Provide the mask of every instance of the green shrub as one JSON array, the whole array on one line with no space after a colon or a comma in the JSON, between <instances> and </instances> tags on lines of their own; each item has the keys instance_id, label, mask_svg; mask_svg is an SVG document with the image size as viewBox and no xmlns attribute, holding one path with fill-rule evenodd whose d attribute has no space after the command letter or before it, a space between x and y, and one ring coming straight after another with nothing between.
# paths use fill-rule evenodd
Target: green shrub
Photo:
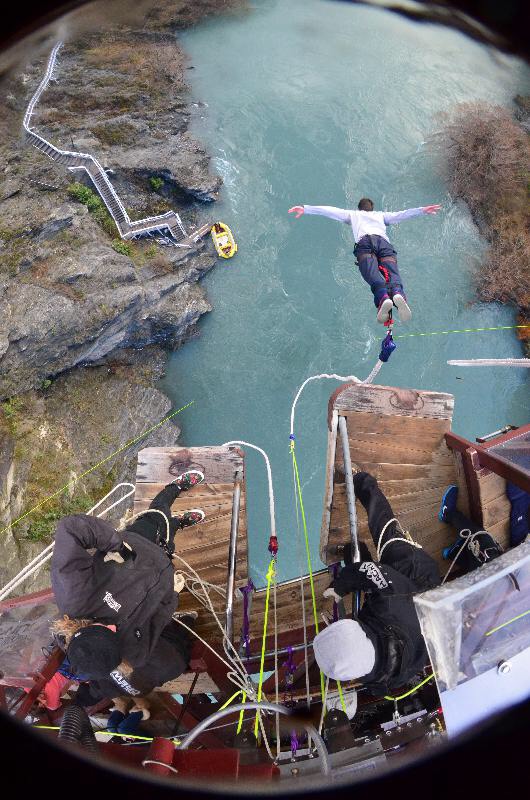
<instances>
[{"instance_id":1,"label":"green shrub","mask_svg":"<svg viewBox=\"0 0 530 800\"><path fill-rule=\"evenodd\" d=\"M55 499L49 503L48 508L33 515L26 536L30 541L41 541L50 539L59 519L66 515L85 512L94 505L92 498L85 496L71 498L65 497Z\"/></svg>"},{"instance_id":2,"label":"green shrub","mask_svg":"<svg viewBox=\"0 0 530 800\"><path fill-rule=\"evenodd\" d=\"M145 257L150 260L156 257L158 253L158 249L157 245L153 244L151 244L145 251Z\"/></svg>"},{"instance_id":3,"label":"green shrub","mask_svg":"<svg viewBox=\"0 0 530 800\"><path fill-rule=\"evenodd\" d=\"M132 257L133 253L132 246L128 243L120 239L113 239L112 246L115 251L125 256Z\"/></svg>"},{"instance_id":4,"label":"green shrub","mask_svg":"<svg viewBox=\"0 0 530 800\"><path fill-rule=\"evenodd\" d=\"M151 176L149 180L151 186L154 191L158 191L164 184L164 180L162 178L155 176Z\"/></svg>"},{"instance_id":5,"label":"green shrub","mask_svg":"<svg viewBox=\"0 0 530 800\"><path fill-rule=\"evenodd\" d=\"M67 190L70 197L85 205L92 214L94 218L109 236L114 236L116 232L116 228L115 223L100 197L91 188L79 183L74 183L69 185Z\"/></svg>"},{"instance_id":6,"label":"green shrub","mask_svg":"<svg viewBox=\"0 0 530 800\"><path fill-rule=\"evenodd\" d=\"M3 413L9 429L13 435L17 433L17 422L24 405L23 401L20 397L14 396L9 398L1 403Z\"/></svg>"}]
</instances>

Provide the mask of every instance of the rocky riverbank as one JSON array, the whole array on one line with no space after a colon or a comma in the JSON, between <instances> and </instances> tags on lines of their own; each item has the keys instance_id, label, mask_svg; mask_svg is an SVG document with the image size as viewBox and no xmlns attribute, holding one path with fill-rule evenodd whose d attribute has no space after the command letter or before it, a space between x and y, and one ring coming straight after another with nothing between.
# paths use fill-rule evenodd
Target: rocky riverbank
<instances>
[{"instance_id":1,"label":"rocky riverbank","mask_svg":"<svg viewBox=\"0 0 530 800\"><path fill-rule=\"evenodd\" d=\"M22 120L27 103L44 74L48 52L34 61L30 50L27 61L2 79L0 86L0 159L4 167L0 179L0 415L0 586L48 541L58 515L88 508L117 481L133 478L136 453L141 446L175 443L180 429L170 421L126 452L105 460L119 447L159 421L170 409L170 401L153 386L162 374L166 356L162 349L175 349L196 333L196 321L211 308L199 279L216 265L216 254L208 237L191 249L164 247L152 241L126 243L121 240L112 220L87 183L24 143ZM189 121L199 107L186 82L187 59L173 33L208 14L228 10L240 3L206 1L165 3L163 12L144 4L133 25L115 24L102 32L87 24L64 41L53 83L41 98L33 120L34 128L59 148L91 153L105 167L132 220L175 209L189 232L215 217L211 204L216 198L222 180L211 172L208 153L188 132ZM73 488L45 504L10 530L8 525L69 481ZM46 573L23 587L25 592L47 584ZM82 478L77 478L102 459L102 467Z\"/></svg>"}]
</instances>

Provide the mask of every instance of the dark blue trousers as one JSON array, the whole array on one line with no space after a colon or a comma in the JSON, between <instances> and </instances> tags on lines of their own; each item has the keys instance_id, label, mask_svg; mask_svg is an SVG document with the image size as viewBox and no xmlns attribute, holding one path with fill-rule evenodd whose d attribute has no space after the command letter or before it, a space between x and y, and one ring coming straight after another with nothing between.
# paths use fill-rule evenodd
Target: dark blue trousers
<instances>
[{"instance_id":1,"label":"dark blue trousers","mask_svg":"<svg viewBox=\"0 0 530 800\"><path fill-rule=\"evenodd\" d=\"M377 308L385 295L392 297L394 293L404 294L403 286L397 263L397 253L390 243L383 237L376 235L366 235L359 240L353 251L363 279L370 285ZM387 282L384 271L386 271L388 278ZM380 270L379 265L383 266L384 270Z\"/></svg>"}]
</instances>

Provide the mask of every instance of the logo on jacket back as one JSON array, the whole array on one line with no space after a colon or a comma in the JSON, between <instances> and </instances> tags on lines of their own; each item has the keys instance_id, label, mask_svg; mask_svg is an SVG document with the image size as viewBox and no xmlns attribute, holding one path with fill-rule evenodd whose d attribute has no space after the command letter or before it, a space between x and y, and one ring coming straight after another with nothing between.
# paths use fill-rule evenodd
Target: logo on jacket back
<instances>
[{"instance_id":1,"label":"logo on jacket back","mask_svg":"<svg viewBox=\"0 0 530 800\"><path fill-rule=\"evenodd\" d=\"M111 679L124 691L131 695L139 695L141 692L133 687L116 668L110 674Z\"/></svg>"},{"instance_id":2,"label":"logo on jacket back","mask_svg":"<svg viewBox=\"0 0 530 800\"><path fill-rule=\"evenodd\" d=\"M362 562L359 567L359 571L366 572L366 577L370 580L380 589L387 588L388 584L378 567L372 562Z\"/></svg>"},{"instance_id":3,"label":"logo on jacket back","mask_svg":"<svg viewBox=\"0 0 530 800\"><path fill-rule=\"evenodd\" d=\"M118 612L122 605L116 601L112 596L111 592L106 592L103 599L106 604L114 611Z\"/></svg>"}]
</instances>

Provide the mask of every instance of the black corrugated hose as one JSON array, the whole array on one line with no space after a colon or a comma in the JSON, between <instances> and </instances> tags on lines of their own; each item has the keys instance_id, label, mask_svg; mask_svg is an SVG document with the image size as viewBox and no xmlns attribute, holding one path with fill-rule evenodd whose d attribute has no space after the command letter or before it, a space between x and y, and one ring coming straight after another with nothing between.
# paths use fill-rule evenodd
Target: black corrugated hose
<instances>
[{"instance_id":1,"label":"black corrugated hose","mask_svg":"<svg viewBox=\"0 0 530 800\"><path fill-rule=\"evenodd\" d=\"M88 716L85 710L81 706L71 705L66 709L61 722L58 738L63 741L79 745L85 749L95 754L99 752L98 745Z\"/></svg>"}]
</instances>

